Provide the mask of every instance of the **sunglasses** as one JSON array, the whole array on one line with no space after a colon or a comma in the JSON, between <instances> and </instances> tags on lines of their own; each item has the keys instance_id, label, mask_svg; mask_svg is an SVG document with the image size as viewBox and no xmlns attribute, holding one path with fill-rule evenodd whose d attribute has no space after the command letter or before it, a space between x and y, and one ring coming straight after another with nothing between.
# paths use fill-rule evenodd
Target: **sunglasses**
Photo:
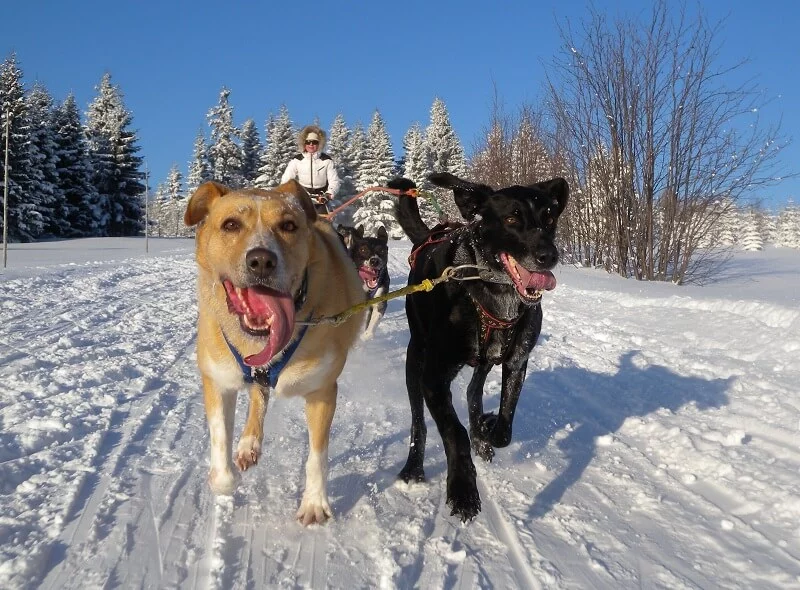
<instances>
[{"instance_id":1,"label":"sunglasses","mask_svg":"<svg viewBox=\"0 0 800 590\"><path fill-rule=\"evenodd\" d=\"M307 140L306 142L305 140L305 145L318 145L319 143L319 141L315 140Z\"/></svg>"}]
</instances>

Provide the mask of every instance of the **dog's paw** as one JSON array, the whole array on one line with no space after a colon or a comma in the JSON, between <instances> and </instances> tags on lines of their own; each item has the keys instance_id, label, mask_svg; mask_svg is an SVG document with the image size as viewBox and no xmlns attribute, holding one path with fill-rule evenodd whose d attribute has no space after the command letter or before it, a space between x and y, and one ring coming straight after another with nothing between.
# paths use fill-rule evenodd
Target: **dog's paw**
<instances>
[{"instance_id":1,"label":"dog's paw","mask_svg":"<svg viewBox=\"0 0 800 590\"><path fill-rule=\"evenodd\" d=\"M332 511L327 498L322 497L317 494L310 494L306 493L303 497L301 504L296 514L298 521L304 526L308 526L312 524L324 524L332 515Z\"/></svg>"},{"instance_id":2,"label":"dog's paw","mask_svg":"<svg viewBox=\"0 0 800 590\"><path fill-rule=\"evenodd\" d=\"M478 423L477 432L480 438L488 440L491 433L494 429L498 418L494 412L491 412L482 414Z\"/></svg>"},{"instance_id":3,"label":"dog's paw","mask_svg":"<svg viewBox=\"0 0 800 590\"><path fill-rule=\"evenodd\" d=\"M471 438L471 444L473 449L478 456L485 461L490 462L492 461L495 455L494 449L490 442L482 438L473 435Z\"/></svg>"},{"instance_id":4,"label":"dog's paw","mask_svg":"<svg viewBox=\"0 0 800 590\"><path fill-rule=\"evenodd\" d=\"M366 331L362 333L361 338L362 341L367 341L371 340L374 336L374 332L370 331Z\"/></svg>"},{"instance_id":5,"label":"dog's paw","mask_svg":"<svg viewBox=\"0 0 800 590\"><path fill-rule=\"evenodd\" d=\"M425 475L424 470L421 466L417 467L410 468L407 466L398 474L398 478L406 483L417 482L425 482Z\"/></svg>"},{"instance_id":6,"label":"dog's paw","mask_svg":"<svg viewBox=\"0 0 800 590\"><path fill-rule=\"evenodd\" d=\"M504 420L500 418L494 413L486 413L481 416L478 430L479 438L488 441L494 448L504 448L510 444L512 437L512 430L511 425Z\"/></svg>"},{"instance_id":7,"label":"dog's paw","mask_svg":"<svg viewBox=\"0 0 800 590\"><path fill-rule=\"evenodd\" d=\"M457 483L453 485L448 485L447 505L451 508L451 515L460 518L462 522L466 522L476 517L481 512L481 499L476 485L473 480L469 486L465 479L463 484Z\"/></svg>"},{"instance_id":8,"label":"dog's paw","mask_svg":"<svg viewBox=\"0 0 800 590\"><path fill-rule=\"evenodd\" d=\"M451 509L451 515L459 517L464 522L473 519L481 510L481 501L477 486L476 471L471 458L467 455L449 470L447 481L447 504Z\"/></svg>"},{"instance_id":9,"label":"dog's paw","mask_svg":"<svg viewBox=\"0 0 800 590\"><path fill-rule=\"evenodd\" d=\"M257 463L261 453L261 442L257 440L255 436L244 436L239 442L234 460L235 464L241 471L245 471Z\"/></svg>"},{"instance_id":10,"label":"dog's paw","mask_svg":"<svg viewBox=\"0 0 800 590\"><path fill-rule=\"evenodd\" d=\"M237 479L234 473L231 469L224 469L212 468L209 473L208 480L210 488L215 495L229 496L233 494L237 484Z\"/></svg>"}]
</instances>

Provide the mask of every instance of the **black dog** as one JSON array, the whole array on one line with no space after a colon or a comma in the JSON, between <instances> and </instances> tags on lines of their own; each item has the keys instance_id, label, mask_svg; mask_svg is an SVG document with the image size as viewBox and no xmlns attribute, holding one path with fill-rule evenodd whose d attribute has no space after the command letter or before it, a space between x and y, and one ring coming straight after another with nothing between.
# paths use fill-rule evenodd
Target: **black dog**
<instances>
[{"instance_id":1,"label":"black dog","mask_svg":"<svg viewBox=\"0 0 800 590\"><path fill-rule=\"evenodd\" d=\"M528 356L536 343L542 326L541 292L555 288L556 281L551 271L559 257L554 242L556 223L568 200L568 185L561 177L529 186L513 186L496 191L485 185L472 183L446 173L435 173L428 178L437 186L453 189L456 204L468 225L429 229L421 219L415 197L400 196L397 209L399 223L413 243L408 284L439 277L447 266L476 265L480 270L463 270L462 277L480 275L480 280L446 281L429 292L417 292L406 297L406 310L410 333L406 364L406 380L412 415L410 452L399 477L407 482L424 480L423 462L426 439L423 400L442 435L447 461L447 504L463 522L476 516L482 508L469 443L484 460L492 461L495 447L506 447L511 441L514 414L526 372ZM475 368L467 390L470 429L468 435L452 405L450 384L465 363ZM483 386L492 365L502 365L502 389L499 413L483 413ZM391 181L388 186L408 191L415 183L403 178Z\"/></svg>"},{"instance_id":2,"label":"black dog","mask_svg":"<svg viewBox=\"0 0 800 590\"><path fill-rule=\"evenodd\" d=\"M337 231L341 237L346 248L358 271L369 299L388 293L390 286L390 278L388 272L388 235L383 225L378 229L376 237L365 237L363 225L355 228L349 226L339 225ZM367 318L362 339L371 339L374 335L376 326L385 313L388 304L384 301L369 307L367 314Z\"/></svg>"}]
</instances>

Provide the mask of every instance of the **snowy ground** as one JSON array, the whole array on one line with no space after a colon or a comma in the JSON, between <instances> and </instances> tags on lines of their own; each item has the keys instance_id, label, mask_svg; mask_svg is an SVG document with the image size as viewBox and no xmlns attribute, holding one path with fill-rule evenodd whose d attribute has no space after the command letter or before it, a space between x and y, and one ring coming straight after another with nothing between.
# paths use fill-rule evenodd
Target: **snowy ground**
<instances>
[{"instance_id":1,"label":"snowy ground","mask_svg":"<svg viewBox=\"0 0 800 590\"><path fill-rule=\"evenodd\" d=\"M304 529L293 520L301 494L307 438L300 400L272 400L266 422L265 457L244 476L234 499L214 500L207 487L207 433L195 360L195 271L190 240L150 240L150 254L144 255L144 240L84 240L13 246L0 285L0 588L449 588L800 588L800 252L790 249L738 254L723 282L702 288L640 283L561 266L558 288L545 296L545 329L531 360L515 423L513 443L490 464L476 463L484 510L470 525L455 521L444 504L444 455L436 428L429 422L427 484L401 485L394 479L406 458L409 419L402 372L407 332L401 300L393 301L375 339L353 351L340 383L341 396L332 434L330 490L335 519L326 526ZM403 283L408 243L391 244L391 273L394 287ZM464 418L465 371L455 383L457 407ZM498 404L497 375L489 379L488 409ZM238 431L246 399L240 396Z\"/></svg>"}]
</instances>

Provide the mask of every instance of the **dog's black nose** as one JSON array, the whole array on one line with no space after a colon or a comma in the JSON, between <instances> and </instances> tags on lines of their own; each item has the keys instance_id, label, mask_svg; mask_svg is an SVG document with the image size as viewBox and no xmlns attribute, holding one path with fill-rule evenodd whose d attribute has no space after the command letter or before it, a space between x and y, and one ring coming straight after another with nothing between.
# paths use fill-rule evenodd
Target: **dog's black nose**
<instances>
[{"instance_id":1,"label":"dog's black nose","mask_svg":"<svg viewBox=\"0 0 800 590\"><path fill-rule=\"evenodd\" d=\"M265 278L271 274L277 264L277 257L273 252L264 248L254 248L247 253L246 258L246 264L249 272L258 278Z\"/></svg>"},{"instance_id":2,"label":"dog's black nose","mask_svg":"<svg viewBox=\"0 0 800 590\"><path fill-rule=\"evenodd\" d=\"M538 249L536 256L536 260L538 265L542 268L548 269L554 266L558 259L558 250L553 246Z\"/></svg>"}]
</instances>

